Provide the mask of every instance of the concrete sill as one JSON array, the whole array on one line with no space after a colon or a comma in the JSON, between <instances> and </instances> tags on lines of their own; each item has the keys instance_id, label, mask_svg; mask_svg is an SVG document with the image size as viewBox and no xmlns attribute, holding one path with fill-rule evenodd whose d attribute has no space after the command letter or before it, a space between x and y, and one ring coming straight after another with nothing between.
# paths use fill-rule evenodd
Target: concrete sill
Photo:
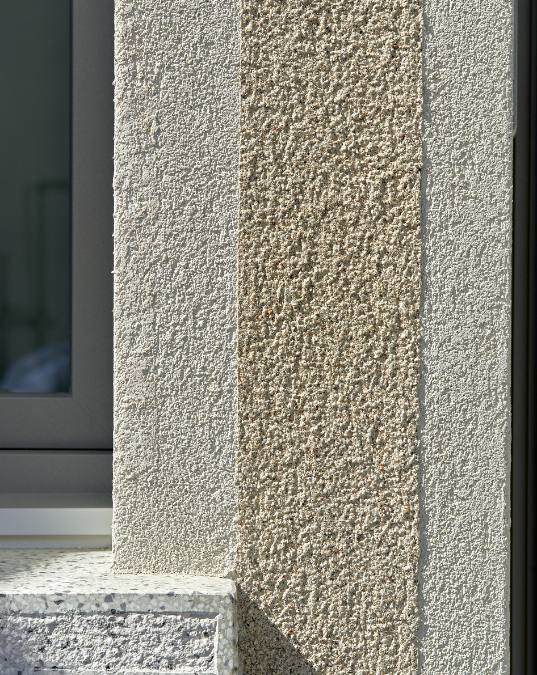
<instances>
[{"instance_id":1,"label":"concrete sill","mask_svg":"<svg viewBox=\"0 0 537 675\"><path fill-rule=\"evenodd\" d=\"M231 580L208 577L131 575L114 575L110 572L111 556L110 551L0 550L0 674L7 675L42 673L85 675L111 673L130 675L165 673L169 675L224 675L237 672L235 610L235 585Z\"/></svg>"}]
</instances>

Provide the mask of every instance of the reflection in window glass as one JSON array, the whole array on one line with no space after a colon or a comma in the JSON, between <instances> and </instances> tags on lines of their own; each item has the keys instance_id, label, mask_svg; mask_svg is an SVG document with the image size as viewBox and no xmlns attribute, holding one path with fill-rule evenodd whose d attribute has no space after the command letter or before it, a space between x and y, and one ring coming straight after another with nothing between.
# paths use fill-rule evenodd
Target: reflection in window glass
<instances>
[{"instance_id":1,"label":"reflection in window glass","mask_svg":"<svg viewBox=\"0 0 537 675\"><path fill-rule=\"evenodd\" d=\"M0 392L5 393L65 393L70 391L70 267L71 263L70 186L70 0L0 0L0 90L3 96L0 111Z\"/></svg>"}]
</instances>

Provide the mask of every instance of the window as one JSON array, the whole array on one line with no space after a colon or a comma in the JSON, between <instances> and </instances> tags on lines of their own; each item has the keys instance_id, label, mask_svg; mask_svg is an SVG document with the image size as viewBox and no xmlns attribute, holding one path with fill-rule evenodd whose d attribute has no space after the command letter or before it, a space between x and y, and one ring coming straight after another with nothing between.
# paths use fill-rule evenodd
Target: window
<instances>
[{"instance_id":1,"label":"window","mask_svg":"<svg viewBox=\"0 0 537 675\"><path fill-rule=\"evenodd\" d=\"M111 491L112 397L113 131L113 0L0 0L0 82L2 91L0 157L0 492L31 494L63 494L83 494L106 493Z\"/></svg>"},{"instance_id":2,"label":"window","mask_svg":"<svg viewBox=\"0 0 537 675\"><path fill-rule=\"evenodd\" d=\"M537 310L537 116L537 12L531 0L520 0L517 6L516 40L515 101L516 119L514 149L514 211L513 266L512 409L512 504L511 627L511 669L513 673L536 673L534 637L535 627L535 511L536 396L537 374L536 366Z\"/></svg>"}]
</instances>

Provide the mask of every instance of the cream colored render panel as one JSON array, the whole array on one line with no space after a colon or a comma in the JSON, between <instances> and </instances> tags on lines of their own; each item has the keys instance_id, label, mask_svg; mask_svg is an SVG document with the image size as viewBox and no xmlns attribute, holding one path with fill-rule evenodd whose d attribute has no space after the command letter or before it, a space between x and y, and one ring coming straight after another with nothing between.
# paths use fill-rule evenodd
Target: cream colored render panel
<instances>
[{"instance_id":1,"label":"cream colored render panel","mask_svg":"<svg viewBox=\"0 0 537 675\"><path fill-rule=\"evenodd\" d=\"M236 414L236 251L238 199L239 76L239 9L235 0L116 0L115 134L115 409L113 566L118 572L181 573L224 575L233 567L233 520L235 513L234 445Z\"/></svg>"},{"instance_id":2,"label":"cream colored render panel","mask_svg":"<svg viewBox=\"0 0 537 675\"><path fill-rule=\"evenodd\" d=\"M511 38L512 4L511 0L425 0L424 48L423 305L422 309L421 524L422 529L420 671L424 675L508 672L509 601L509 495L510 411L510 294L512 167Z\"/></svg>"},{"instance_id":3,"label":"cream colored render panel","mask_svg":"<svg viewBox=\"0 0 537 675\"><path fill-rule=\"evenodd\" d=\"M290 0L244 0L242 22L241 213L239 251L239 349L238 542L239 638L245 675L328 673L335 675L366 673L415 674L417 663L418 478L417 473L418 350L420 282L421 50L421 3L417 0Z\"/></svg>"}]
</instances>

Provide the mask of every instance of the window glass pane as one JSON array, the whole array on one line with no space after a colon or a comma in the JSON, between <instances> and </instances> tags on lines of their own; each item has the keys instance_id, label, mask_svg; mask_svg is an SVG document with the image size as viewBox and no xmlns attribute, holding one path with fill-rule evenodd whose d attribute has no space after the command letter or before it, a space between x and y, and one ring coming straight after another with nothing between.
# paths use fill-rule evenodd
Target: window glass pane
<instances>
[{"instance_id":1,"label":"window glass pane","mask_svg":"<svg viewBox=\"0 0 537 675\"><path fill-rule=\"evenodd\" d=\"M71 314L70 309L71 252L70 119L71 86L70 7L70 0L0 0L0 89L2 100L0 107L0 393L68 393L70 389Z\"/></svg>"}]
</instances>

